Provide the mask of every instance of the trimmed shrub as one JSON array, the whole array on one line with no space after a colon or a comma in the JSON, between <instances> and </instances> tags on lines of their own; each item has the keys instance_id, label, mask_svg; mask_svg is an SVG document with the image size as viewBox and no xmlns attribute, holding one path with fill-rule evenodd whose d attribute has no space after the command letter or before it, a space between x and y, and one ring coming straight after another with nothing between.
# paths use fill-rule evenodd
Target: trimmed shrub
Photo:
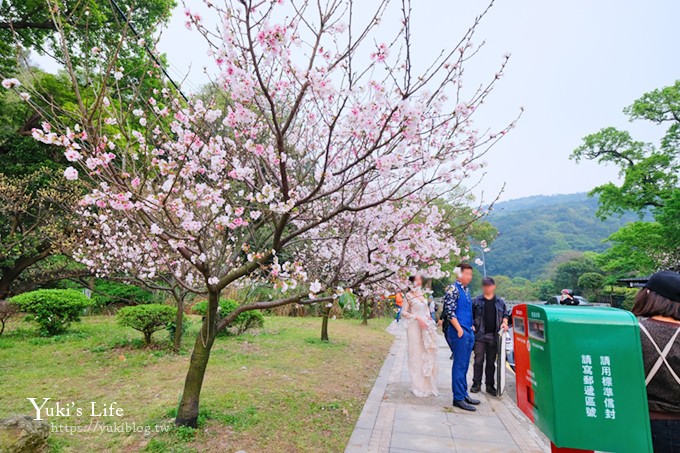
<instances>
[{"instance_id":1,"label":"trimmed shrub","mask_svg":"<svg viewBox=\"0 0 680 453\"><path fill-rule=\"evenodd\" d=\"M232 322L231 327L236 331L236 335L239 335L252 328L264 328L264 316L261 311L257 310L251 310L242 313Z\"/></svg>"},{"instance_id":2,"label":"trimmed shrub","mask_svg":"<svg viewBox=\"0 0 680 453\"><path fill-rule=\"evenodd\" d=\"M264 317L261 311L257 310L251 310L239 314L235 320L230 324L229 328L237 335L239 335L251 328L262 328L264 325ZM220 299L218 315L221 318L226 316L238 307L239 303L232 299ZM193 312L202 316L206 316L208 303L206 300L193 305ZM229 333L226 328L225 332Z\"/></svg>"},{"instance_id":3,"label":"trimmed shrub","mask_svg":"<svg viewBox=\"0 0 680 453\"><path fill-rule=\"evenodd\" d=\"M14 303L8 302L10 301L0 300L0 336L4 331L5 325L9 318L15 314L19 309L18 305Z\"/></svg>"},{"instance_id":4,"label":"trimmed shrub","mask_svg":"<svg viewBox=\"0 0 680 453\"><path fill-rule=\"evenodd\" d=\"M151 344L151 337L154 332L165 329L175 320L176 314L176 308L167 305L159 304L146 304L143 305L124 307L119 310L116 316L119 324L134 329L143 333L146 345Z\"/></svg>"},{"instance_id":5,"label":"trimmed shrub","mask_svg":"<svg viewBox=\"0 0 680 453\"><path fill-rule=\"evenodd\" d=\"M20 310L33 315L33 320L39 324L41 333L52 336L64 332L71 322L79 322L82 311L93 303L82 292L72 289L42 289L17 295L11 299L11 303L17 304Z\"/></svg>"}]
</instances>

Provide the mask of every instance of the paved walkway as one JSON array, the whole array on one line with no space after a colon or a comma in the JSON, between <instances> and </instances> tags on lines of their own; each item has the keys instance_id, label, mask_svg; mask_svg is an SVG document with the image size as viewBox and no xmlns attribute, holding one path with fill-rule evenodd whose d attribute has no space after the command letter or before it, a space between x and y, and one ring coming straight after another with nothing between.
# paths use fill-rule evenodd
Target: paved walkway
<instances>
[{"instance_id":1,"label":"paved walkway","mask_svg":"<svg viewBox=\"0 0 680 453\"><path fill-rule=\"evenodd\" d=\"M514 388L514 377L508 372L508 393L501 398L492 397L482 393L474 395L483 401L475 414L456 409L451 406L451 370L450 351L442 335L438 336L439 347L438 356L440 397L416 398L409 390L405 328L393 322L387 330L395 336L395 341L361 413L346 449L345 453L470 452L509 452L536 453L550 451L548 440L517 408L512 399Z\"/></svg>"}]
</instances>

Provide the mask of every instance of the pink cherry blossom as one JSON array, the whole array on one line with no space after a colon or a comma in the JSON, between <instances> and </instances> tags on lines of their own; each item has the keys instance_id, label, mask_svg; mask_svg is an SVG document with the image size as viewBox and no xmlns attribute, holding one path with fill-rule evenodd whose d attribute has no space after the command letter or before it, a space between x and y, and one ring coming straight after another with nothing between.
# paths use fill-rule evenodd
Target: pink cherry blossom
<instances>
[{"instance_id":1,"label":"pink cherry blossom","mask_svg":"<svg viewBox=\"0 0 680 453\"><path fill-rule=\"evenodd\" d=\"M78 172L74 167L70 166L65 169L64 173L64 177L68 180L72 181L78 179Z\"/></svg>"},{"instance_id":2,"label":"pink cherry blossom","mask_svg":"<svg viewBox=\"0 0 680 453\"><path fill-rule=\"evenodd\" d=\"M66 158L69 162L75 162L81 159L82 155L77 151L75 149L71 148L72 149L69 149L64 153ZM68 167L71 168L73 167Z\"/></svg>"},{"instance_id":3,"label":"pink cherry blossom","mask_svg":"<svg viewBox=\"0 0 680 453\"><path fill-rule=\"evenodd\" d=\"M21 86L21 84L19 80L15 78L7 78L3 80L2 79L1 85L6 89L17 88L15 87Z\"/></svg>"},{"instance_id":4,"label":"pink cherry blossom","mask_svg":"<svg viewBox=\"0 0 680 453\"><path fill-rule=\"evenodd\" d=\"M313 293L318 293L321 291L322 287L321 283L317 280L315 280L310 286L310 292Z\"/></svg>"}]
</instances>

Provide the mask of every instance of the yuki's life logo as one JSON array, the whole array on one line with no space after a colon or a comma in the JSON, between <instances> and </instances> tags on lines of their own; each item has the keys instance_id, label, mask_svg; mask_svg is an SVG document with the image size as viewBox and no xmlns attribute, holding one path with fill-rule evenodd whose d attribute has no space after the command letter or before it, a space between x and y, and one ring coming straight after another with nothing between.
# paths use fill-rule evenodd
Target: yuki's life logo
<instances>
[{"instance_id":1,"label":"yuki's life logo","mask_svg":"<svg viewBox=\"0 0 680 453\"><path fill-rule=\"evenodd\" d=\"M85 408L78 405L73 401L66 403L58 401L53 404L48 404L52 398L42 398L42 401L38 401L38 398L26 398L32 405L35 411L34 421L44 420L44 417L64 417L89 415L91 417L122 417L124 414L123 408L117 407L117 402L105 403L89 402Z\"/></svg>"}]
</instances>

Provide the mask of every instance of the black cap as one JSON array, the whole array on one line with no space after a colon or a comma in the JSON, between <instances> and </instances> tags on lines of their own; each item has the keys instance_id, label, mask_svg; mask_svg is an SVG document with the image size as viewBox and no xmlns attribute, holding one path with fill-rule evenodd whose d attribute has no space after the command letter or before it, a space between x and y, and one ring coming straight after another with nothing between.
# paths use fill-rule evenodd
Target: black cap
<instances>
[{"instance_id":1,"label":"black cap","mask_svg":"<svg viewBox=\"0 0 680 453\"><path fill-rule=\"evenodd\" d=\"M482 280L482 286L491 286L495 285L495 280L491 277L484 277Z\"/></svg>"},{"instance_id":2,"label":"black cap","mask_svg":"<svg viewBox=\"0 0 680 453\"><path fill-rule=\"evenodd\" d=\"M669 271L660 271L651 276L645 285L646 288L672 301L680 303L680 273Z\"/></svg>"}]
</instances>

